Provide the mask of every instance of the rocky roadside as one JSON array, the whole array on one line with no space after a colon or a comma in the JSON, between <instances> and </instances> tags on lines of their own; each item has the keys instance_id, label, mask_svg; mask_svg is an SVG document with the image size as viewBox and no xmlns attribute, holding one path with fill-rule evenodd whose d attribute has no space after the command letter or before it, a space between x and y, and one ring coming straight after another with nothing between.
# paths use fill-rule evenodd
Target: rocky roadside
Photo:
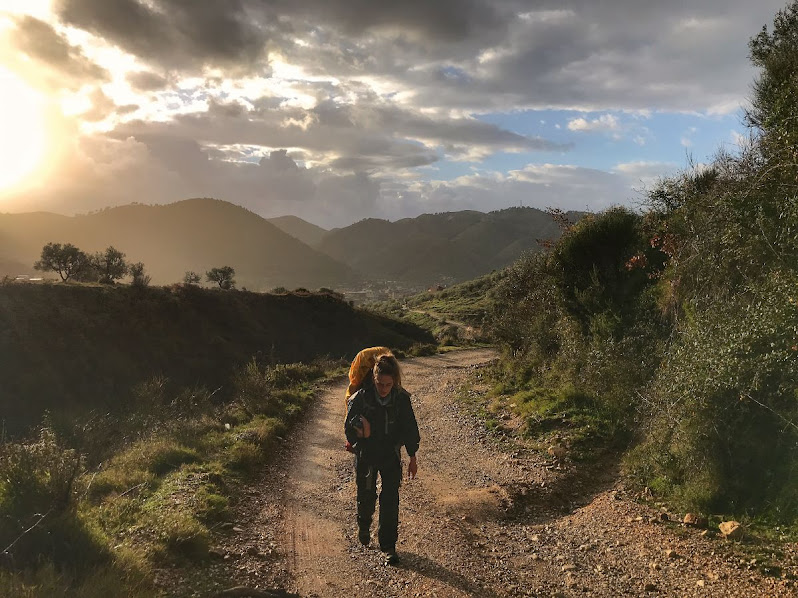
<instances>
[{"instance_id":1,"label":"rocky roadside","mask_svg":"<svg viewBox=\"0 0 798 598\"><path fill-rule=\"evenodd\" d=\"M469 380L467 393L484 393L477 381L481 365L493 358L491 350L474 350L409 360L404 365L405 386L411 391L422 434L418 479L404 483L401 490L400 567L385 567L377 548L358 545L354 520L354 486L351 457L342 450L343 383L327 392L302 426L290 438L259 481L245 492L235 510L235 521L219 531L208 561L195 571L167 575L170 596L342 596L525 596L796 596L798 571L798 546L784 543L771 551L755 539L734 542L699 527L682 525L683 516L641 503L619 483L615 464L608 462L588 470L569 461L567 450L555 448L545 455L514 439L489 434L482 423L455 399Z\"/></svg>"}]
</instances>

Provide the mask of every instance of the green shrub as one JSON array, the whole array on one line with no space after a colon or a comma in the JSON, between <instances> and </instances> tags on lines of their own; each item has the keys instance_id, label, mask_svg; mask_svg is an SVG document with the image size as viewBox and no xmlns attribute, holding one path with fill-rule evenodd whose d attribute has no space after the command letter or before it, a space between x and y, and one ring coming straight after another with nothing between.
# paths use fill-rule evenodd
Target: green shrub
<instances>
[{"instance_id":1,"label":"green shrub","mask_svg":"<svg viewBox=\"0 0 798 598\"><path fill-rule=\"evenodd\" d=\"M229 499L225 496L216 493L206 487L202 487L196 496L198 504L197 511L197 517L203 521L210 522L224 521L229 519Z\"/></svg>"},{"instance_id":2,"label":"green shrub","mask_svg":"<svg viewBox=\"0 0 798 598\"><path fill-rule=\"evenodd\" d=\"M61 445L49 427L42 427L36 440L29 443L7 443L0 446L0 544L4 548L9 547L8 553L16 567L23 568L33 566L43 560L51 562L58 570L66 569L75 572L83 572L108 560L107 549L78 516L77 505L79 476L82 472L82 460L76 452Z\"/></svg>"},{"instance_id":3,"label":"green shrub","mask_svg":"<svg viewBox=\"0 0 798 598\"><path fill-rule=\"evenodd\" d=\"M420 357L433 355L437 354L438 350L437 345L428 343L422 343L412 345L407 351L407 354L414 357ZM394 353L397 357L400 357L399 353L395 350Z\"/></svg>"},{"instance_id":4,"label":"green shrub","mask_svg":"<svg viewBox=\"0 0 798 598\"><path fill-rule=\"evenodd\" d=\"M263 448L258 444L246 439L240 439L230 446L226 454L226 465L232 469L248 473L254 473L261 464L263 459Z\"/></svg>"},{"instance_id":5,"label":"green shrub","mask_svg":"<svg viewBox=\"0 0 798 598\"><path fill-rule=\"evenodd\" d=\"M169 472L178 468L184 464L195 463L200 461L200 456L195 450L184 447L175 442L170 440L158 442L156 446L151 449L151 453L149 459L148 470L158 476L162 476Z\"/></svg>"},{"instance_id":6,"label":"green shrub","mask_svg":"<svg viewBox=\"0 0 798 598\"><path fill-rule=\"evenodd\" d=\"M82 470L82 459L75 450L67 448L61 445L50 427L45 426L40 429L36 440L28 443L7 443L0 445L0 512L7 514L44 513L50 511L61 512L74 508L75 483Z\"/></svg>"},{"instance_id":7,"label":"green shrub","mask_svg":"<svg viewBox=\"0 0 798 598\"><path fill-rule=\"evenodd\" d=\"M710 309L695 314L669 352L650 395L650 431L645 442L631 454L626 467L639 484L656 488L687 506L706 510L754 511L775 510L788 518L798 517L798 343L798 310L795 303L798 292L798 276L775 274L769 280L728 301L719 302Z\"/></svg>"},{"instance_id":8,"label":"green shrub","mask_svg":"<svg viewBox=\"0 0 798 598\"><path fill-rule=\"evenodd\" d=\"M291 363L289 364L277 364L266 369L265 376L266 380L275 388L283 389L288 388L303 382L308 382L319 378L324 375L324 370L322 366L317 363L308 364L302 363Z\"/></svg>"},{"instance_id":9,"label":"green shrub","mask_svg":"<svg viewBox=\"0 0 798 598\"><path fill-rule=\"evenodd\" d=\"M154 588L137 574L111 567L100 567L89 571L80 578L59 570L50 563L33 570L18 572L0 571L0 595L9 598L52 598L56 596L67 598L104 598L123 595L129 598L150 598L156 594Z\"/></svg>"},{"instance_id":10,"label":"green shrub","mask_svg":"<svg viewBox=\"0 0 798 598\"><path fill-rule=\"evenodd\" d=\"M92 480L90 491L93 496L97 497L113 492L119 493L128 491L138 486L153 484L157 478L179 468L185 464L196 463L202 459L195 449L185 447L173 439L155 436L137 442L114 457Z\"/></svg>"},{"instance_id":11,"label":"green shrub","mask_svg":"<svg viewBox=\"0 0 798 598\"><path fill-rule=\"evenodd\" d=\"M510 268L495 290L495 306L488 321L488 329L503 349L497 389L507 393L531 393L537 406L520 409L530 431L543 432L539 420L545 421L546 430L554 427L549 407L561 414L559 428L571 428L570 439L591 439L615 446L627 439L634 424L633 415L639 398L635 391L653 377L661 359L668 333L668 323L659 315L657 275L661 270L665 254L648 243L643 218L624 209L616 208L598 215L586 217L564 234L550 252L525 256Z\"/></svg>"}]
</instances>

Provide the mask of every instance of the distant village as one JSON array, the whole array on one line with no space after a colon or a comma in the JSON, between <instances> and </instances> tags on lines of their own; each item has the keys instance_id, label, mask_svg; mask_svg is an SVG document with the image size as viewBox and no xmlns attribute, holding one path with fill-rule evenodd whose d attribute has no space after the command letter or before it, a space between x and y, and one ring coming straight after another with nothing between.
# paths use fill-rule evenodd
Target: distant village
<instances>
[{"instance_id":1,"label":"distant village","mask_svg":"<svg viewBox=\"0 0 798 598\"><path fill-rule=\"evenodd\" d=\"M386 281L383 283L375 283L367 288L357 289L344 289L340 291L344 296L346 300L357 306L373 302L401 299L407 297L421 293L425 291L432 293L441 291L448 287L444 284L436 284L429 287L422 287L416 284L410 284L397 281Z\"/></svg>"}]
</instances>

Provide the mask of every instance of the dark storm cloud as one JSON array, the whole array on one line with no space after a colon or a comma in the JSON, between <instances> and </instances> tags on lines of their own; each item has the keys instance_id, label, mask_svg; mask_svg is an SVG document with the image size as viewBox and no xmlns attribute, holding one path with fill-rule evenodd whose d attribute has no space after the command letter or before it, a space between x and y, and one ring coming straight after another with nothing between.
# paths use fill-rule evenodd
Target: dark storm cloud
<instances>
[{"instance_id":1,"label":"dark storm cloud","mask_svg":"<svg viewBox=\"0 0 798 598\"><path fill-rule=\"evenodd\" d=\"M303 18L309 22L337 25L346 35L358 36L370 30L383 28L405 33L412 33L437 42L455 42L493 33L500 33L505 27L507 16L499 7L505 3L473 0L310 0L299 2L292 0L271 1L265 0L253 3L261 7L267 6L279 14Z\"/></svg>"},{"instance_id":2,"label":"dark storm cloud","mask_svg":"<svg viewBox=\"0 0 798 598\"><path fill-rule=\"evenodd\" d=\"M108 72L88 59L79 47L70 44L49 24L30 16L23 16L16 20L16 28L12 34L12 43L24 54L49 66L66 87L78 87L84 83L108 80Z\"/></svg>"},{"instance_id":3,"label":"dark storm cloud","mask_svg":"<svg viewBox=\"0 0 798 598\"><path fill-rule=\"evenodd\" d=\"M157 0L150 5L134 0L60 0L56 6L57 13L64 23L86 30L149 62L176 67L196 67L204 64L247 65L255 61L262 52L267 37L250 19L243 0Z\"/></svg>"},{"instance_id":4,"label":"dark storm cloud","mask_svg":"<svg viewBox=\"0 0 798 598\"><path fill-rule=\"evenodd\" d=\"M401 2L365 0L157 0L57 0L56 12L63 23L88 31L152 64L172 68L195 69L203 65L221 65L255 73L262 67L266 48L290 52L293 40L314 37L317 41L327 37L339 47L345 40L376 37L390 40L395 49L406 48L437 53L443 47L472 46L475 39L487 44L501 39L511 15L502 2L489 2L485 0L405 0ZM352 46L345 61L358 61Z\"/></svg>"}]
</instances>

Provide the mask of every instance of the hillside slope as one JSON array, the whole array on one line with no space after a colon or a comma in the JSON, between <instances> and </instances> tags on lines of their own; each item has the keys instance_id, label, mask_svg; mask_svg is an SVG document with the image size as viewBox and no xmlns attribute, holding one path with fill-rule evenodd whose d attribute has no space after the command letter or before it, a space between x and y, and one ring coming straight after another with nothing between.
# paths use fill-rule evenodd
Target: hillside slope
<instances>
[{"instance_id":1,"label":"hillside slope","mask_svg":"<svg viewBox=\"0 0 798 598\"><path fill-rule=\"evenodd\" d=\"M224 201L209 199L191 199L167 205L148 206L136 204L107 209L93 214L69 217L46 213L0 214L0 256L9 261L31 265L38 259L42 246L49 242L71 243L88 252L98 251L112 245L126 254L130 262L142 261L155 284L167 284L180 281L189 269L203 274L212 267L227 265L235 267L237 284L253 290L267 290L276 286L317 288L323 286L336 286L352 282L358 278L350 268L311 248L254 213ZM22 272L12 271L0 274L15 275Z\"/></svg>"},{"instance_id":2,"label":"hillside slope","mask_svg":"<svg viewBox=\"0 0 798 598\"><path fill-rule=\"evenodd\" d=\"M441 282L457 282L471 279L508 265L525 252L539 249L538 239L557 239L560 233L558 226L549 214L533 208L512 208L489 213L466 211L424 215L392 222L373 219L364 220L345 228L330 231L317 247L336 260L346 263L355 270L371 277L425 285ZM579 214L569 214L574 221Z\"/></svg>"},{"instance_id":3,"label":"hillside slope","mask_svg":"<svg viewBox=\"0 0 798 598\"><path fill-rule=\"evenodd\" d=\"M269 218L266 220L273 224L288 234L296 238L309 246L314 247L319 244L329 231L293 215L281 216L283 217Z\"/></svg>"},{"instance_id":4,"label":"hillside slope","mask_svg":"<svg viewBox=\"0 0 798 598\"><path fill-rule=\"evenodd\" d=\"M219 398L230 392L230 375L253 357L264 363L285 363L325 356L350 358L364 346L385 345L400 349L433 340L429 334L414 326L352 308L348 303L326 294L297 294L277 295L209 290L180 285L168 288L103 287L67 284L10 284L0 285L0 389L0 410L7 429L15 430L37 422L44 410L57 406L59 411L112 408L131 399L133 387L155 376L165 376L175 388L202 386L220 389Z\"/></svg>"}]
</instances>

